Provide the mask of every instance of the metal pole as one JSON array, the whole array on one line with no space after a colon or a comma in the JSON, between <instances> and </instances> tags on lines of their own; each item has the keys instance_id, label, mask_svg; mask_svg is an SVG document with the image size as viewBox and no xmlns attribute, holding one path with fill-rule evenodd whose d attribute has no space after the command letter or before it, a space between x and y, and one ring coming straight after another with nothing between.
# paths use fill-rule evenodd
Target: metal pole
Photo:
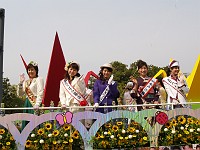
<instances>
[{"instance_id":1,"label":"metal pole","mask_svg":"<svg viewBox=\"0 0 200 150\"><path fill-rule=\"evenodd\" d=\"M0 104L2 103L3 91L3 84L2 86L3 82L3 49L4 33L4 21L5 13L5 9L1 8L0 9Z\"/></svg>"}]
</instances>

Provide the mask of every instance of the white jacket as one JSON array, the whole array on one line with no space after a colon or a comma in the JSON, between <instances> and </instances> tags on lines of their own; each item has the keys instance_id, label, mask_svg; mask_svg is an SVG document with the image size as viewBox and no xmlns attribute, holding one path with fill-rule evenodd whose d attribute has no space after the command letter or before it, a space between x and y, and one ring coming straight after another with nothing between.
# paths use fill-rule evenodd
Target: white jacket
<instances>
[{"instance_id":1,"label":"white jacket","mask_svg":"<svg viewBox=\"0 0 200 150\"><path fill-rule=\"evenodd\" d=\"M63 105L65 104L66 106L70 106L70 103L74 103L79 104L79 103L74 97L69 94L62 83L63 80L66 80L64 79L60 81L60 85L59 96L61 104ZM80 77L75 77L71 83L71 84L77 92L78 91L83 97L86 93L86 86L83 78L82 77L78 78Z\"/></svg>"},{"instance_id":2,"label":"white jacket","mask_svg":"<svg viewBox=\"0 0 200 150\"><path fill-rule=\"evenodd\" d=\"M36 98L36 102L35 104L39 106L40 106L41 103L43 98L44 88L44 82L43 78L39 77L35 78L34 78L30 84L30 79L25 81L23 84L23 91L25 91L25 88L29 86L30 89Z\"/></svg>"},{"instance_id":3,"label":"white jacket","mask_svg":"<svg viewBox=\"0 0 200 150\"><path fill-rule=\"evenodd\" d=\"M168 96L167 98L167 102L170 103L175 103L179 102L181 104L186 102L187 101L186 98L186 94L187 94L189 90L185 80L184 81L185 84L183 85L180 81L179 77L177 80L177 81L172 78L171 77L170 75L169 77L167 77L163 78L163 83Z\"/></svg>"}]
</instances>

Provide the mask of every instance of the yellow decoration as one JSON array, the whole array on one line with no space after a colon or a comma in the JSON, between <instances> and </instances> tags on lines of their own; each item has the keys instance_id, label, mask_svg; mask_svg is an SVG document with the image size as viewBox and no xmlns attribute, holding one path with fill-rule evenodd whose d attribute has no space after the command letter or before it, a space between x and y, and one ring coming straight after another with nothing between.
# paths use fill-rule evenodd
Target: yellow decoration
<instances>
[{"instance_id":1,"label":"yellow decoration","mask_svg":"<svg viewBox=\"0 0 200 150\"><path fill-rule=\"evenodd\" d=\"M200 100L199 84L200 82L199 78L200 76L200 64L199 66L200 59L200 55L199 55L197 60L191 73L189 77L188 75L187 81L186 79L188 86L189 88L190 86L189 94L188 92L187 99L190 101L195 102L199 102Z\"/></svg>"},{"instance_id":2,"label":"yellow decoration","mask_svg":"<svg viewBox=\"0 0 200 150\"><path fill-rule=\"evenodd\" d=\"M156 76L155 74L153 78L157 78L158 76L162 75L163 79L165 77L167 77L167 75L165 71L161 69L161 71L160 69L158 73L156 73Z\"/></svg>"}]
</instances>

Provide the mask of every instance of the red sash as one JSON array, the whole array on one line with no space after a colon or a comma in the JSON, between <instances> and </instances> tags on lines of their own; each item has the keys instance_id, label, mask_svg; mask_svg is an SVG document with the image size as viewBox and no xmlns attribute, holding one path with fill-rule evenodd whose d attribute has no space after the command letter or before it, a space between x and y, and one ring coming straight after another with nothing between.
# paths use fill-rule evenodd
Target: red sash
<instances>
[{"instance_id":1,"label":"red sash","mask_svg":"<svg viewBox=\"0 0 200 150\"><path fill-rule=\"evenodd\" d=\"M157 79L153 78L149 79L149 80L143 88L141 92L140 91L140 95L143 97L141 98L145 98L151 90L155 85L157 83Z\"/></svg>"}]
</instances>

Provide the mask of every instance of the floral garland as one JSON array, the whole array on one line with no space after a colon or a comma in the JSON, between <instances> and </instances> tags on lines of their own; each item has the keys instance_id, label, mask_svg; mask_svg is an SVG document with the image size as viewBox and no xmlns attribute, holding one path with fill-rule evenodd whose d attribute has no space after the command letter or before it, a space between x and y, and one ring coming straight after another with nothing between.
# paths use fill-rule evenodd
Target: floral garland
<instances>
[{"instance_id":1,"label":"floral garland","mask_svg":"<svg viewBox=\"0 0 200 150\"><path fill-rule=\"evenodd\" d=\"M25 146L26 150L39 149L51 150L52 149L80 149L80 146L83 145L83 141L82 138L79 133L74 127L69 124L64 124L63 126L59 126L56 122L55 119L54 121L50 121L42 124L39 128L34 129L30 134L26 142Z\"/></svg>"},{"instance_id":2,"label":"floral garland","mask_svg":"<svg viewBox=\"0 0 200 150\"><path fill-rule=\"evenodd\" d=\"M193 117L185 115L181 115L171 119L161 128L161 130L159 134L158 141L159 145L164 145L162 146L171 145L182 145L195 144L199 144L200 142L200 120L197 119Z\"/></svg>"},{"instance_id":3,"label":"floral garland","mask_svg":"<svg viewBox=\"0 0 200 150\"><path fill-rule=\"evenodd\" d=\"M28 63L36 67L37 66L39 65L35 62L34 61L30 61L30 63Z\"/></svg>"}]
</instances>

